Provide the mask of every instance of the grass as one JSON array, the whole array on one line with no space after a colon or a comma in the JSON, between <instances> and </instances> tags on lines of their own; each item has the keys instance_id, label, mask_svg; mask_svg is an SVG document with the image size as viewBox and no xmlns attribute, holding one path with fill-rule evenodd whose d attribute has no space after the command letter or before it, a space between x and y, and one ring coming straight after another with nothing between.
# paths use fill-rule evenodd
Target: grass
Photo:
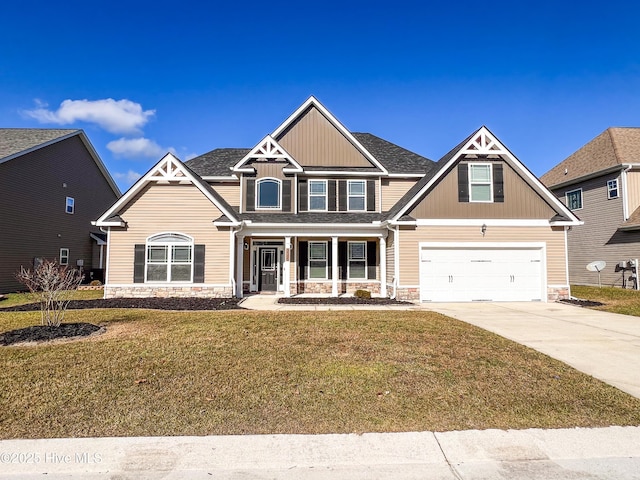
<instances>
[{"instance_id":1,"label":"grass","mask_svg":"<svg viewBox=\"0 0 640 480\"><path fill-rule=\"evenodd\" d=\"M578 298L588 300L602 302L604 306L594 307L590 307L596 310L601 310L610 312L636 316L640 316L640 291L611 287L601 287L572 285L571 288L572 295Z\"/></svg>"},{"instance_id":2,"label":"grass","mask_svg":"<svg viewBox=\"0 0 640 480\"><path fill-rule=\"evenodd\" d=\"M33 294L26 292L28 293L13 293L5 294L5 299L0 301L0 308L15 306L32 303L37 303L37 300ZM103 290L76 290L71 293L70 299L75 300L83 300L98 299L103 297Z\"/></svg>"},{"instance_id":3,"label":"grass","mask_svg":"<svg viewBox=\"0 0 640 480\"><path fill-rule=\"evenodd\" d=\"M541 427L550 428L640 424L640 400L530 349L464 323L430 312L395 312L392 317L380 312L181 312L106 310L69 311L67 321L102 323L108 328L103 336L46 345L0 347L0 438L298 433L379 432ZM38 312L0 313L0 330L4 331L39 323Z\"/></svg>"}]
</instances>

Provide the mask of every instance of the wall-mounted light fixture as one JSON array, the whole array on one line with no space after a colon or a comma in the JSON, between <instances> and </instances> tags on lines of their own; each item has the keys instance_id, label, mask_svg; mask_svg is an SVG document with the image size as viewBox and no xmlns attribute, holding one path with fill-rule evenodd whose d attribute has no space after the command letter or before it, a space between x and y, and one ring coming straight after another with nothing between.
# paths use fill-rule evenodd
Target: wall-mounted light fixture
<instances>
[{"instance_id":1,"label":"wall-mounted light fixture","mask_svg":"<svg viewBox=\"0 0 640 480\"><path fill-rule=\"evenodd\" d=\"M249 244L246 242L244 242L243 246L244 250L249 250Z\"/></svg>"},{"instance_id":2,"label":"wall-mounted light fixture","mask_svg":"<svg viewBox=\"0 0 640 480\"><path fill-rule=\"evenodd\" d=\"M481 228L481 232L483 237L485 236L487 228L487 225L485 224L483 224Z\"/></svg>"}]
</instances>

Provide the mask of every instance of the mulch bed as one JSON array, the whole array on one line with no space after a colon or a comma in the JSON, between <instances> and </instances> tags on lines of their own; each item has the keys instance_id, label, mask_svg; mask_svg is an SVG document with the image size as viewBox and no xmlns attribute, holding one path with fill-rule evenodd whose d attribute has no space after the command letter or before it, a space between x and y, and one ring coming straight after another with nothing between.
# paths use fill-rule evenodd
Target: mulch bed
<instances>
[{"instance_id":1,"label":"mulch bed","mask_svg":"<svg viewBox=\"0 0 640 480\"><path fill-rule=\"evenodd\" d=\"M45 326L32 326L7 332L0 334L0 345L6 346L18 343L29 342L45 342L63 338L67 339L77 337L85 337L100 331L102 327L88 323L62 323L59 327Z\"/></svg>"},{"instance_id":2,"label":"mulch bed","mask_svg":"<svg viewBox=\"0 0 640 480\"><path fill-rule=\"evenodd\" d=\"M355 304L362 305L411 305L412 302L401 301L388 298L373 298L343 297L286 297L278 299L278 303L282 304L305 305L351 305Z\"/></svg>"},{"instance_id":3,"label":"mulch bed","mask_svg":"<svg viewBox=\"0 0 640 480\"><path fill-rule=\"evenodd\" d=\"M573 299L563 299L559 301L562 303L572 304L584 307L592 307L601 306L605 304L600 302L587 300Z\"/></svg>"},{"instance_id":4,"label":"mulch bed","mask_svg":"<svg viewBox=\"0 0 640 480\"><path fill-rule=\"evenodd\" d=\"M182 298L172 297L170 298L120 298L104 299L82 300L73 300L69 302L68 309L89 309L112 308L134 308L168 310L220 310L241 309L237 306L239 299L235 298ZM21 305L12 307L0 308L0 312L5 311L36 311L40 309L39 303L33 303L31 304Z\"/></svg>"}]
</instances>

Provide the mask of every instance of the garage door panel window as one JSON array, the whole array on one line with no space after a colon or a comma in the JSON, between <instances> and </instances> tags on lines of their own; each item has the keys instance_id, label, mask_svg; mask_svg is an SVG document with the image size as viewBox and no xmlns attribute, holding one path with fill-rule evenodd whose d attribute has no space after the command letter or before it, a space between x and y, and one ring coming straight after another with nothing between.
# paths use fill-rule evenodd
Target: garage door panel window
<instances>
[{"instance_id":1,"label":"garage door panel window","mask_svg":"<svg viewBox=\"0 0 640 480\"><path fill-rule=\"evenodd\" d=\"M493 202L492 181L492 164L469 164L469 193L471 202Z\"/></svg>"}]
</instances>

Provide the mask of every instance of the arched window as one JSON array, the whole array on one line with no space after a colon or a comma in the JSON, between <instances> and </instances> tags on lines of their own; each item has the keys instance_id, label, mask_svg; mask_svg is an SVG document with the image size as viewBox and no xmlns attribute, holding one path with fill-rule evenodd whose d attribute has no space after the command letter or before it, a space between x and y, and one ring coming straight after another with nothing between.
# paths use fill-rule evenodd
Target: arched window
<instances>
[{"instance_id":1,"label":"arched window","mask_svg":"<svg viewBox=\"0 0 640 480\"><path fill-rule=\"evenodd\" d=\"M281 209L281 181L273 178L265 178L257 181L256 186L257 193L256 198L256 209Z\"/></svg>"},{"instance_id":2,"label":"arched window","mask_svg":"<svg viewBox=\"0 0 640 480\"><path fill-rule=\"evenodd\" d=\"M146 246L146 258L145 281L150 282L192 282L193 276L193 238L179 233L161 233L148 238Z\"/></svg>"}]
</instances>

